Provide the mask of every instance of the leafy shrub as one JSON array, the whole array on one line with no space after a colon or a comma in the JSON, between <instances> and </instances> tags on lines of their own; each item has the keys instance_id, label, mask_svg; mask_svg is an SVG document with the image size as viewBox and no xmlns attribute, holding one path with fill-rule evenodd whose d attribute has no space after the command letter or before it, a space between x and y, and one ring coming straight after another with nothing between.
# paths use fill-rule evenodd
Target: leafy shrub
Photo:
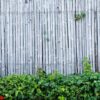
<instances>
[{"instance_id":1,"label":"leafy shrub","mask_svg":"<svg viewBox=\"0 0 100 100\"><path fill-rule=\"evenodd\" d=\"M35 76L31 75L14 75L1 78L0 79L0 95L4 96L5 98L5 100L100 100L100 74L98 73L85 74L85 73L81 75L76 75L64 76L60 74L56 73L52 74L46 75L44 76L40 75Z\"/></svg>"}]
</instances>

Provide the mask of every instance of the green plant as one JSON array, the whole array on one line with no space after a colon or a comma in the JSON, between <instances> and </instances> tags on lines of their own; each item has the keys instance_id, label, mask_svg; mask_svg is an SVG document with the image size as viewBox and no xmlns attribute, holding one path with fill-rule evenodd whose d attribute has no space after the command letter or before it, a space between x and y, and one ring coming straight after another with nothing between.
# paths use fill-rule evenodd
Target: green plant
<instances>
[{"instance_id":1,"label":"green plant","mask_svg":"<svg viewBox=\"0 0 100 100\"><path fill-rule=\"evenodd\" d=\"M86 56L83 60L83 69L84 73L88 73L92 72L92 70L90 62L88 58Z\"/></svg>"},{"instance_id":2,"label":"green plant","mask_svg":"<svg viewBox=\"0 0 100 100\"><path fill-rule=\"evenodd\" d=\"M57 72L56 72L52 74L45 75L45 77L44 78L44 74L39 76L37 74L36 76L32 75L13 75L0 78L0 95L5 97L5 100L100 100L100 73L95 73L85 74L85 73L81 75L74 75L64 76L60 74Z\"/></svg>"},{"instance_id":3,"label":"green plant","mask_svg":"<svg viewBox=\"0 0 100 100\"><path fill-rule=\"evenodd\" d=\"M81 20L86 17L86 16L85 12L80 12L79 14L75 14L75 20L77 21Z\"/></svg>"},{"instance_id":4,"label":"green plant","mask_svg":"<svg viewBox=\"0 0 100 100\"><path fill-rule=\"evenodd\" d=\"M37 76L41 77L45 77L46 76L46 72L41 68L38 68L37 71Z\"/></svg>"}]
</instances>

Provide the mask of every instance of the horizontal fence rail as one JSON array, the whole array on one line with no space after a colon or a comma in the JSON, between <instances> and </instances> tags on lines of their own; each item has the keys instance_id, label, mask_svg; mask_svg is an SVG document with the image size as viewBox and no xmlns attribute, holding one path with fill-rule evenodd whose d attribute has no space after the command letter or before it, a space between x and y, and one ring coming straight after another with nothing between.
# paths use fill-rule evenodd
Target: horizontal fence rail
<instances>
[{"instance_id":1,"label":"horizontal fence rail","mask_svg":"<svg viewBox=\"0 0 100 100\"><path fill-rule=\"evenodd\" d=\"M78 73L82 73L83 69L82 62L84 58L84 57L88 57L90 60L92 67L93 71L100 71L100 65L99 67L100 61L100 0L0 0L0 75L3 76L11 74L35 74L38 69L38 68L42 68L48 73L52 73L56 70L65 75L68 74Z\"/></svg>"}]
</instances>

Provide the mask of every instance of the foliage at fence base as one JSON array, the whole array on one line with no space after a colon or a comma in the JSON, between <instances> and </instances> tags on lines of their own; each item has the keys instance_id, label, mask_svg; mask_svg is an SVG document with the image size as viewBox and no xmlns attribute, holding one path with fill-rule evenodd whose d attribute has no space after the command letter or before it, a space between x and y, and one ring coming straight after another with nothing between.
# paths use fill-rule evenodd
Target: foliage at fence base
<instances>
[{"instance_id":1,"label":"foliage at fence base","mask_svg":"<svg viewBox=\"0 0 100 100\"><path fill-rule=\"evenodd\" d=\"M46 74L34 76L32 75L14 75L1 78L0 79L0 95L4 96L6 100L99 100L100 98L100 74L98 73L91 73L79 75L76 75L64 76L60 74L56 73L52 74L51 76L51 74L47 75Z\"/></svg>"}]
</instances>

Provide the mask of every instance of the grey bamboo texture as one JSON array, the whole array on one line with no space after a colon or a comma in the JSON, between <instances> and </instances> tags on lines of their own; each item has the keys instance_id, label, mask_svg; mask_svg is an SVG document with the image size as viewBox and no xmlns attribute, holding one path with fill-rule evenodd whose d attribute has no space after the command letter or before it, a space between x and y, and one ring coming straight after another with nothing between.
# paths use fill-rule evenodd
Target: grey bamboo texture
<instances>
[{"instance_id":1,"label":"grey bamboo texture","mask_svg":"<svg viewBox=\"0 0 100 100\"><path fill-rule=\"evenodd\" d=\"M38 68L43 68L47 73L51 73L55 70L57 70L61 73L64 74L81 73L82 71L82 59L87 56L90 60L92 65L93 71L100 71L100 16L100 0L0 0L0 73L3 77L4 75L17 74L35 74ZM77 14L81 12L85 12L86 15L85 18L78 21L75 20L75 14Z\"/></svg>"}]
</instances>

